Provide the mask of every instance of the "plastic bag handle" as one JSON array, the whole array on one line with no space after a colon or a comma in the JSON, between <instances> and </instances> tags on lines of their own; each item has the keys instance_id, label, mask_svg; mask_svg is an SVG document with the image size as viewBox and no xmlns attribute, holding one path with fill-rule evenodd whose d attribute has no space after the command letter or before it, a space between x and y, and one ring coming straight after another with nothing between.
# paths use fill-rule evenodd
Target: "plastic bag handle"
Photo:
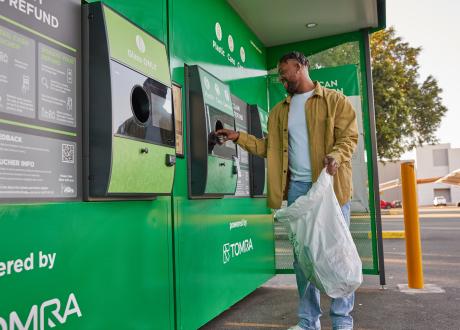
<instances>
[{"instance_id":1,"label":"plastic bag handle","mask_svg":"<svg viewBox=\"0 0 460 330\"><path fill-rule=\"evenodd\" d=\"M322 170L318 179L318 181L324 182L327 185L333 185L333 176L328 173L327 174L327 169L325 166Z\"/></svg>"}]
</instances>

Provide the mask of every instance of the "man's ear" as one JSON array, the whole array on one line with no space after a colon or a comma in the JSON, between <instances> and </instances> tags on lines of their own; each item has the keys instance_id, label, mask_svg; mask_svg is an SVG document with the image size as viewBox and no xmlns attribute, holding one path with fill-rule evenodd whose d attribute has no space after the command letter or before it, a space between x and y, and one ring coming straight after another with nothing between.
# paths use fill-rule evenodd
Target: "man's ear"
<instances>
[{"instance_id":1,"label":"man's ear","mask_svg":"<svg viewBox=\"0 0 460 330\"><path fill-rule=\"evenodd\" d=\"M303 66L298 62L296 62L296 73L301 72L299 71L303 70Z\"/></svg>"}]
</instances>

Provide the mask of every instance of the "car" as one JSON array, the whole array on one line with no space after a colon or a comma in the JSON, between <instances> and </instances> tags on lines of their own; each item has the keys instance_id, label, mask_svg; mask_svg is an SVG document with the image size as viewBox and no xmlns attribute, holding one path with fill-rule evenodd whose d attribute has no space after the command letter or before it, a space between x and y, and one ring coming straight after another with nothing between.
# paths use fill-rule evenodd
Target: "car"
<instances>
[{"instance_id":1,"label":"car","mask_svg":"<svg viewBox=\"0 0 460 330\"><path fill-rule=\"evenodd\" d=\"M392 207L391 203L386 201L382 199L380 199L380 208L383 209L388 209L392 208Z\"/></svg>"},{"instance_id":2,"label":"car","mask_svg":"<svg viewBox=\"0 0 460 330\"><path fill-rule=\"evenodd\" d=\"M393 201L392 202L392 207L395 208L402 208L402 201L400 200L395 200Z\"/></svg>"},{"instance_id":3,"label":"car","mask_svg":"<svg viewBox=\"0 0 460 330\"><path fill-rule=\"evenodd\" d=\"M447 205L446 198L443 196L435 196L433 201L433 205L436 206L445 206Z\"/></svg>"}]
</instances>

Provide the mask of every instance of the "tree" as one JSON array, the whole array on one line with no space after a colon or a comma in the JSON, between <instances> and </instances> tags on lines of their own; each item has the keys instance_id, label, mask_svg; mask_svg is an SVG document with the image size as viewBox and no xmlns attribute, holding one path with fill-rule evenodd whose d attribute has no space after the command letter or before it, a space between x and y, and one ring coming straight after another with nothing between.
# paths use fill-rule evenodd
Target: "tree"
<instances>
[{"instance_id":1,"label":"tree","mask_svg":"<svg viewBox=\"0 0 460 330\"><path fill-rule=\"evenodd\" d=\"M419 83L419 66L417 58L421 51L420 47L414 48L397 36L394 27L374 33L371 38L372 67L377 137L377 150L379 159L395 159L400 157L402 153L424 143L437 143L435 134L447 109L442 103L441 94L442 90L438 85L437 80L430 75L423 82Z\"/></svg>"},{"instance_id":2,"label":"tree","mask_svg":"<svg viewBox=\"0 0 460 330\"><path fill-rule=\"evenodd\" d=\"M419 83L419 66L417 58L421 51L420 47L414 48L397 36L394 28L390 28L374 33L371 37L371 49L373 78L374 100L376 115L377 148L378 158L392 160L400 157L404 152L424 143L437 143L435 134L447 109L442 103L441 92L436 79L430 75L423 82ZM348 42L312 55L309 58L313 69L350 64L359 64L359 42ZM360 85L362 91L362 83L360 78Z\"/></svg>"},{"instance_id":3,"label":"tree","mask_svg":"<svg viewBox=\"0 0 460 330\"><path fill-rule=\"evenodd\" d=\"M338 46L330 48L318 53L309 56L309 60L311 65L311 69L319 69L325 67L330 67L343 65L350 64L359 64L360 60L359 46L358 42L348 42Z\"/></svg>"}]
</instances>

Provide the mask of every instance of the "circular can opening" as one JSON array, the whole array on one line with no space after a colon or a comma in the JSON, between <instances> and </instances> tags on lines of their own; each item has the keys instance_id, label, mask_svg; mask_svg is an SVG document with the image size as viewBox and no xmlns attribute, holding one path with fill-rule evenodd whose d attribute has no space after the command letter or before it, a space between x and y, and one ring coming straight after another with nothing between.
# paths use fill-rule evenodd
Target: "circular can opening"
<instances>
[{"instance_id":1,"label":"circular can opening","mask_svg":"<svg viewBox=\"0 0 460 330\"><path fill-rule=\"evenodd\" d=\"M132 111L135 117L140 123L145 124L148 120L150 116L150 102L147 94L145 90L140 86L135 86L131 93L131 105Z\"/></svg>"}]
</instances>

